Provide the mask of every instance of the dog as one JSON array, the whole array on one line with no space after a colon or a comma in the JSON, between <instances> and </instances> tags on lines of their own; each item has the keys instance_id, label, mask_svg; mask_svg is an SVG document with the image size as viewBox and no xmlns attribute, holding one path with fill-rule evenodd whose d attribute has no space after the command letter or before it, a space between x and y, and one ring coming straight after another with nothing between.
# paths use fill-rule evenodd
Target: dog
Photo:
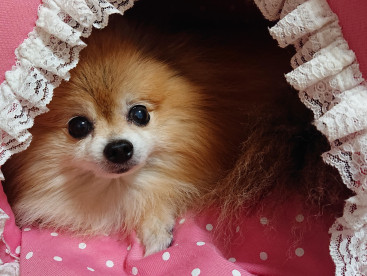
<instances>
[{"instance_id":1,"label":"dog","mask_svg":"<svg viewBox=\"0 0 367 276\"><path fill-rule=\"evenodd\" d=\"M278 84L283 72L275 73L280 66L277 59L285 59L279 52L259 50L263 57L272 61L268 67L258 65L258 55L251 55L240 46L236 53L231 53L222 45L219 50L211 45L199 48L188 35L167 35L150 28L115 18L105 30L94 32L86 42L88 46L81 53L79 65L71 71L70 81L64 82L56 89L48 112L36 118L32 129L33 141L28 149L12 157L3 167L5 178L5 189L20 227L31 225L65 230L80 235L92 235L135 232L145 247L145 256L167 248L173 240L172 231L176 218L188 210L217 204L223 206L223 216L229 216L244 206L254 207L272 190L300 191L306 195L318 185L317 181L300 181L299 175L308 175L314 161L325 148L299 151L299 145L305 144L303 137L312 137L311 145L319 144L322 135L312 135L317 131L303 132L304 126L309 124L309 114L285 83ZM297 116L308 118L291 123L285 109L287 104L295 109ZM266 101L276 108L260 108ZM301 188L291 188L294 178ZM291 101L278 100L291 94ZM246 42L252 53L254 48L251 42ZM312 183L312 187L301 183Z\"/></svg>"},{"instance_id":2,"label":"dog","mask_svg":"<svg viewBox=\"0 0 367 276\"><path fill-rule=\"evenodd\" d=\"M19 226L33 225L64 230L83 235L110 234L135 230L146 249L145 256L169 247L172 240L172 231L176 218L203 195L229 168L233 154L237 152L242 130L238 126L239 111L224 104L229 98L222 84L212 90L218 83L196 59L194 52L185 48L186 38L169 40L156 37L148 31L142 31L141 27L123 22L114 24L102 31L95 31L87 41L88 47L81 52L79 65L71 72L71 79L56 89L48 112L36 118L32 129L33 141L27 150L11 158L3 168L6 178L5 187ZM186 76L184 68L201 73ZM179 53L192 52L178 58ZM156 40L164 42L157 45Z\"/></svg>"}]
</instances>

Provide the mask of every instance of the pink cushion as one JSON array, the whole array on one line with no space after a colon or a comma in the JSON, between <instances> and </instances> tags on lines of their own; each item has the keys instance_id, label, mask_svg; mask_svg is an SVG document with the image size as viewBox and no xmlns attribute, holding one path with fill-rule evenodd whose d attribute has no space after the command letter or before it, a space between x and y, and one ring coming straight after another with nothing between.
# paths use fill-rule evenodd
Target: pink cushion
<instances>
[{"instance_id":1,"label":"pink cushion","mask_svg":"<svg viewBox=\"0 0 367 276\"><path fill-rule=\"evenodd\" d=\"M327 224L324 217L316 219L300 209L294 201L279 208L273 217L266 211L257 214L249 218L244 218L237 224L232 225L233 237L229 241L221 235L222 231L217 231L217 236L213 236L216 230L216 213L213 212L194 218L189 215L178 219L174 232L174 238L173 245L168 249L150 256L143 258L143 250L136 238L121 239L105 236L89 239L73 237L68 234L30 228L23 230L23 240L21 258L21 272L29 276L50 275L67 276L100 275L200 275L276 275L332 275L334 271L334 266L329 255L329 239L328 230L333 220L327 219Z\"/></svg>"}]
</instances>

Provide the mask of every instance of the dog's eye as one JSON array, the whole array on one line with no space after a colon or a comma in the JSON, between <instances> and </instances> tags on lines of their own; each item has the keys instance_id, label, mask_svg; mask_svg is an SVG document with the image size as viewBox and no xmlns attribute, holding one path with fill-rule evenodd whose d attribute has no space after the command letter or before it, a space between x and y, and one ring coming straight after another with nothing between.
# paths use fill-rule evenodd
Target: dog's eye
<instances>
[{"instance_id":1,"label":"dog's eye","mask_svg":"<svg viewBox=\"0 0 367 276\"><path fill-rule=\"evenodd\" d=\"M142 105L136 105L131 108L128 115L128 119L134 123L139 126L144 126L148 124L150 120L150 116L148 111L146 107Z\"/></svg>"},{"instance_id":2,"label":"dog's eye","mask_svg":"<svg viewBox=\"0 0 367 276\"><path fill-rule=\"evenodd\" d=\"M75 138L80 139L84 138L85 137L93 130L93 126L91 122L86 118L81 116L78 116L71 119L68 124L68 130L70 135Z\"/></svg>"}]
</instances>

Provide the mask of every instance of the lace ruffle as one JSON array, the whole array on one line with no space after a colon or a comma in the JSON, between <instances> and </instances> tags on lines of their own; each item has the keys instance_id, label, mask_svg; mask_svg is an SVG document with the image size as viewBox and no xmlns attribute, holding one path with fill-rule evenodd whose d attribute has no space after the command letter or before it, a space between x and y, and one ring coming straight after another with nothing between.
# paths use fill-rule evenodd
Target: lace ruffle
<instances>
[{"instance_id":1,"label":"lace ruffle","mask_svg":"<svg viewBox=\"0 0 367 276\"><path fill-rule=\"evenodd\" d=\"M282 48L292 44L298 50L290 62L294 70L286 75L286 79L294 88L298 90L301 101L314 112L315 125L329 140L331 144L331 150L323 154L324 161L338 169L345 184L357 194L351 198L346 203L343 217L338 219L330 230L331 236L330 253L336 265L336 275L367 275L367 191L367 87L359 70L355 55L349 48L347 43L344 39L339 25L337 16L332 12L326 0L287 0L283 1L261 0L254 0L265 17L271 20L279 20L275 26L270 29L270 33Z\"/></svg>"},{"instance_id":2,"label":"lace ruffle","mask_svg":"<svg viewBox=\"0 0 367 276\"><path fill-rule=\"evenodd\" d=\"M16 50L17 62L11 71L6 72L4 81L0 86L0 167L12 155L27 148L31 140L31 136L28 130L32 125L35 117L47 111L46 105L51 101L53 90L64 80L68 80L70 70L76 66L80 50L86 46L81 38L90 36L93 27L102 28L107 25L109 15L116 13L122 13L133 5L134 0L44 0L38 11L38 18L35 28ZM0 179L4 178L0 170Z\"/></svg>"}]
</instances>

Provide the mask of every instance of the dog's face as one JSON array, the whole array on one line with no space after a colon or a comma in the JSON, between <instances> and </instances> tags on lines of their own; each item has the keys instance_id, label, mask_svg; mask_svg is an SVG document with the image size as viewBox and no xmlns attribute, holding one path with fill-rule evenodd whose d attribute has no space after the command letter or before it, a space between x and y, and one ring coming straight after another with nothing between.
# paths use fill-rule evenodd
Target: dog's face
<instances>
[{"instance_id":1,"label":"dog's face","mask_svg":"<svg viewBox=\"0 0 367 276\"><path fill-rule=\"evenodd\" d=\"M70 143L74 146L73 154L76 165L84 169L92 171L98 176L113 178L118 177L123 174L132 173L144 165L154 149L157 143L151 129L151 125L154 125L155 105L149 100L140 98L138 94L135 96L124 91L124 87L121 87L121 91L117 91L115 95L110 95L109 99L97 99L102 95L92 95L89 101L95 100L96 103L103 101L110 106L103 110L102 106L90 102L84 106L83 101L79 102L81 109L71 117L67 123L67 133Z\"/></svg>"},{"instance_id":2,"label":"dog's face","mask_svg":"<svg viewBox=\"0 0 367 276\"><path fill-rule=\"evenodd\" d=\"M102 50L92 46L88 47L76 69L72 72L70 81L61 85L55 92L54 98L50 105L50 112L40 117L33 132L38 143L47 144L54 157L63 160L63 165L76 167L85 171L92 171L97 177L110 178L117 178L133 174L144 167L149 167L162 161L159 156L163 152L176 152L188 147L188 143L196 143L192 136L206 130L195 121L205 120L200 110L200 97L196 87L165 64L152 58L140 54L132 45L124 44L121 51L115 48ZM189 155L191 150L187 149Z\"/></svg>"},{"instance_id":3,"label":"dog's face","mask_svg":"<svg viewBox=\"0 0 367 276\"><path fill-rule=\"evenodd\" d=\"M72 113L68 113L65 132L68 144L73 147L72 152L75 164L83 169L92 171L98 176L112 178L119 177L123 174L129 174L144 166L148 158L159 144L154 134L156 126L156 113L161 101L152 90L153 84L136 83L128 76L123 75L130 72L110 72L108 78L122 77L120 80L116 79L115 86L107 84L105 88L102 79L106 77L105 72L100 72L99 77L96 69L95 75L87 77L95 80L89 83L78 83L78 78L70 83L72 87L68 87L74 94L68 103L72 105ZM83 74L84 68L77 68ZM157 65L151 63L148 67ZM110 74L116 74L114 77Z\"/></svg>"}]
</instances>

